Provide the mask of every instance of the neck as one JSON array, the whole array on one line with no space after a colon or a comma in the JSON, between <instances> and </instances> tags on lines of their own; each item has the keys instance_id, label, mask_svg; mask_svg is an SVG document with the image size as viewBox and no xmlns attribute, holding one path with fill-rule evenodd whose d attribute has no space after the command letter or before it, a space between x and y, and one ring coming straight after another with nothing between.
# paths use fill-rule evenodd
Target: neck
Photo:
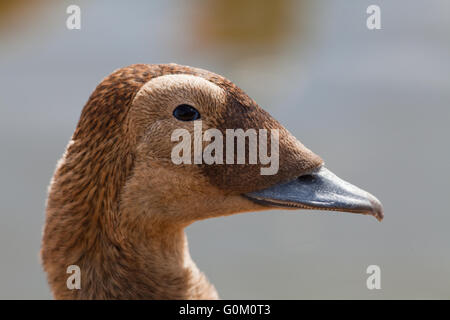
<instances>
[{"instance_id":1,"label":"neck","mask_svg":"<svg viewBox=\"0 0 450 320\"><path fill-rule=\"evenodd\" d=\"M138 232L142 229L136 226L123 233L122 239L116 239L105 242L97 249L104 258L96 261L88 261L96 266L91 269L90 274L86 275L88 282L93 282L92 288L86 288L86 294L93 298L120 299L208 299L217 298L216 292L191 259L188 248L186 236L183 229L176 229L166 230L164 234L157 232ZM102 287L95 285L95 281L101 281Z\"/></svg>"},{"instance_id":2,"label":"neck","mask_svg":"<svg viewBox=\"0 0 450 320\"><path fill-rule=\"evenodd\" d=\"M119 201L118 193L108 189L103 189L101 185L114 185L113 174L96 174L105 178L98 181L100 185L92 185L93 178L85 182L73 178L80 168L84 168L80 161L65 161L56 172L50 191L47 206L47 214L41 253L43 265L55 298L60 299L217 299L217 294L214 288L191 260L184 230L185 225L175 225L158 221L159 216L150 203L143 208L133 206L134 199ZM67 289L67 280L71 275L66 272L69 265L78 265L81 273L81 289ZM123 181L116 184L123 186ZM68 168L72 163L76 165Z\"/></svg>"},{"instance_id":3,"label":"neck","mask_svg":"<svg viewBox=\"0 0 450 320\"><path fill-rule=\"evenodd\" d=\"M123 223L119 224L120 234L117 245L122 253L120 259L112 258L115 271L123 274L122 280L118 280L116 284L126 288L126 293L123 298L155 299L218 299L217 293L214 288L200 271L190 257L187 240L183 227L154 221L151 223L152 210L147 209L142 212L137 212L130 209L125 209L121 212ZM146 218L140 219L135 216L141 216Z\"/></svg>"},{"instance_id":4,"label":"neck","mask_svg":"<svg viewBox=\"0 0 450 320\"><path fill-rule=\"evenodd\" d=\"M71 299L217 299L217 294L214 288L200 271L191 259L184 230L180 228L165 229L163 234L156 229L148 232L147 227L143 225L120 225L119 230L115 230L115 236L111 237L109 232L100 229L94 236L89 230L82 231L84 224L74 225L72 220L71 225L57 227L65 230L76 229L87 236L77 239L78 247L64 246L57 248L63 239L53 239L52 243L56 245L43 247L43 257L47 256L44 264L49 275L49 280L56 298ZM76 265L80 267L81 275L81 289L68 290L66 284L66 280L70 275L65 272L69 265ZM93 236L96 241L91 241Z\"/></svg>"}]
</instances>

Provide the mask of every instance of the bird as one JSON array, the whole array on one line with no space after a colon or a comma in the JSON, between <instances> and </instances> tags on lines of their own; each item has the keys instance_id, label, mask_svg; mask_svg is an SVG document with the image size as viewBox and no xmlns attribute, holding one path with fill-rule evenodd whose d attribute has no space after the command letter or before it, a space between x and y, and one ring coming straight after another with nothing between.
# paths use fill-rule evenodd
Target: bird
<instances>
[{"instance_id":1,"label":"bird","mask_svg":"<svg viewBox=\"0 0 450 320\"><path fill-rule=\"evenodd\" d=\"M340 211L370 215L381 221L384 215L381 202L371 194L339 178L326 168L322 159L306 147L241 89L223 76L202 69L170 63L166 64L135 64L118 69L103 79L93 91L81 112L78 123L62 157L58 162L49 186L40 255L54 299L219 299L216 288L198 268L190 257L185 228L196 221L240 213L279 209L293 210L300 209ZM175 164L171 157L174 143L171 139L173 131L180 128L192 133L194 124L200 120L204 130L213 128L224 134L228 128L277 130L279 148L277 153L279 168L275 174L261 174L262 163L185 163ZM80 287L75 288L68 286L68 266L76 265L80 271Z\"/></svg>"}]
</instances>

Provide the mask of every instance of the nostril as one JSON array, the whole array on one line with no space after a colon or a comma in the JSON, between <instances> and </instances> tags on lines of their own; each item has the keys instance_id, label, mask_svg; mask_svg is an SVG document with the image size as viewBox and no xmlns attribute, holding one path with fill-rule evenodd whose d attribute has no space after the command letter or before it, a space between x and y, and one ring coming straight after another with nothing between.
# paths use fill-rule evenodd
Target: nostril
<instances>
[{"instance_id":1,"label":"nostril","mask_svg":"<svg viewBox=\"0 0 450 320\"><path fill-rule=\"evenodd\" d=\"M298 176L298 180L304 182L313 182L315 181L315 177L314 176L310 174L305 174L307 175L303 175L299 177Z\"/></svg>"}]
</instances>

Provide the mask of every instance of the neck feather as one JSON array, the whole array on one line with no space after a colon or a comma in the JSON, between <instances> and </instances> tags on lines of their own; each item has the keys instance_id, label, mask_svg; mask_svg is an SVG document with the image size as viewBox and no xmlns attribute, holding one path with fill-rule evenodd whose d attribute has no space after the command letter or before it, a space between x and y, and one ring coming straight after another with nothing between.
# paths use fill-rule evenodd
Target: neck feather
<instances>
[{"instance_id":1,"label":"neck feather","mask_svg":"<svg viewBox=\"0 0 450 320\"><path fill-rule=\"evenodd\" d=\"M123 189L127 174L117 175L118 169L110 165L101 165L93 166L84 162L82 158L65 157L56 172L50 189L47 207L47 214L41 253L43 265L55 298L60 299L217 299L217 294L214 288L196 266L190 257L184 227L157 222L152 216L159 216L150 208L136 208L123 203L119 206L120 194L119 190ZM80 267L81 275L81 289L68 289L66 283L69 276L66 272L69 265L76 265ZM122 173L133 160L125 158L121 164ZM69 155L78 146L74 144L68 147Z\"/></svg>"}]
</instances>

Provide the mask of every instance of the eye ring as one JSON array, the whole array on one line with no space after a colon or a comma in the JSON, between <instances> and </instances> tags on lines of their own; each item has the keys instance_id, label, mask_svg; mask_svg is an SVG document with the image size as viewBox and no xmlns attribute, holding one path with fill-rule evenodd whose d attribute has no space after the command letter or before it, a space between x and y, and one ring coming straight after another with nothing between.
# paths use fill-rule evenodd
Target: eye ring
<instances>
[{"instance_id":1,"label":"eye ring","mask_svg":"<svg viewBox=\"0 0 450 320\"><path fill-rule=\"evenodd\" d=\"M197 109L196 110L193 106L186 104L181 104L176 107L173 112L173 116L177 119L181 121L192 121L200 119L200 114Z\"/></svg>"}]
</instances>

